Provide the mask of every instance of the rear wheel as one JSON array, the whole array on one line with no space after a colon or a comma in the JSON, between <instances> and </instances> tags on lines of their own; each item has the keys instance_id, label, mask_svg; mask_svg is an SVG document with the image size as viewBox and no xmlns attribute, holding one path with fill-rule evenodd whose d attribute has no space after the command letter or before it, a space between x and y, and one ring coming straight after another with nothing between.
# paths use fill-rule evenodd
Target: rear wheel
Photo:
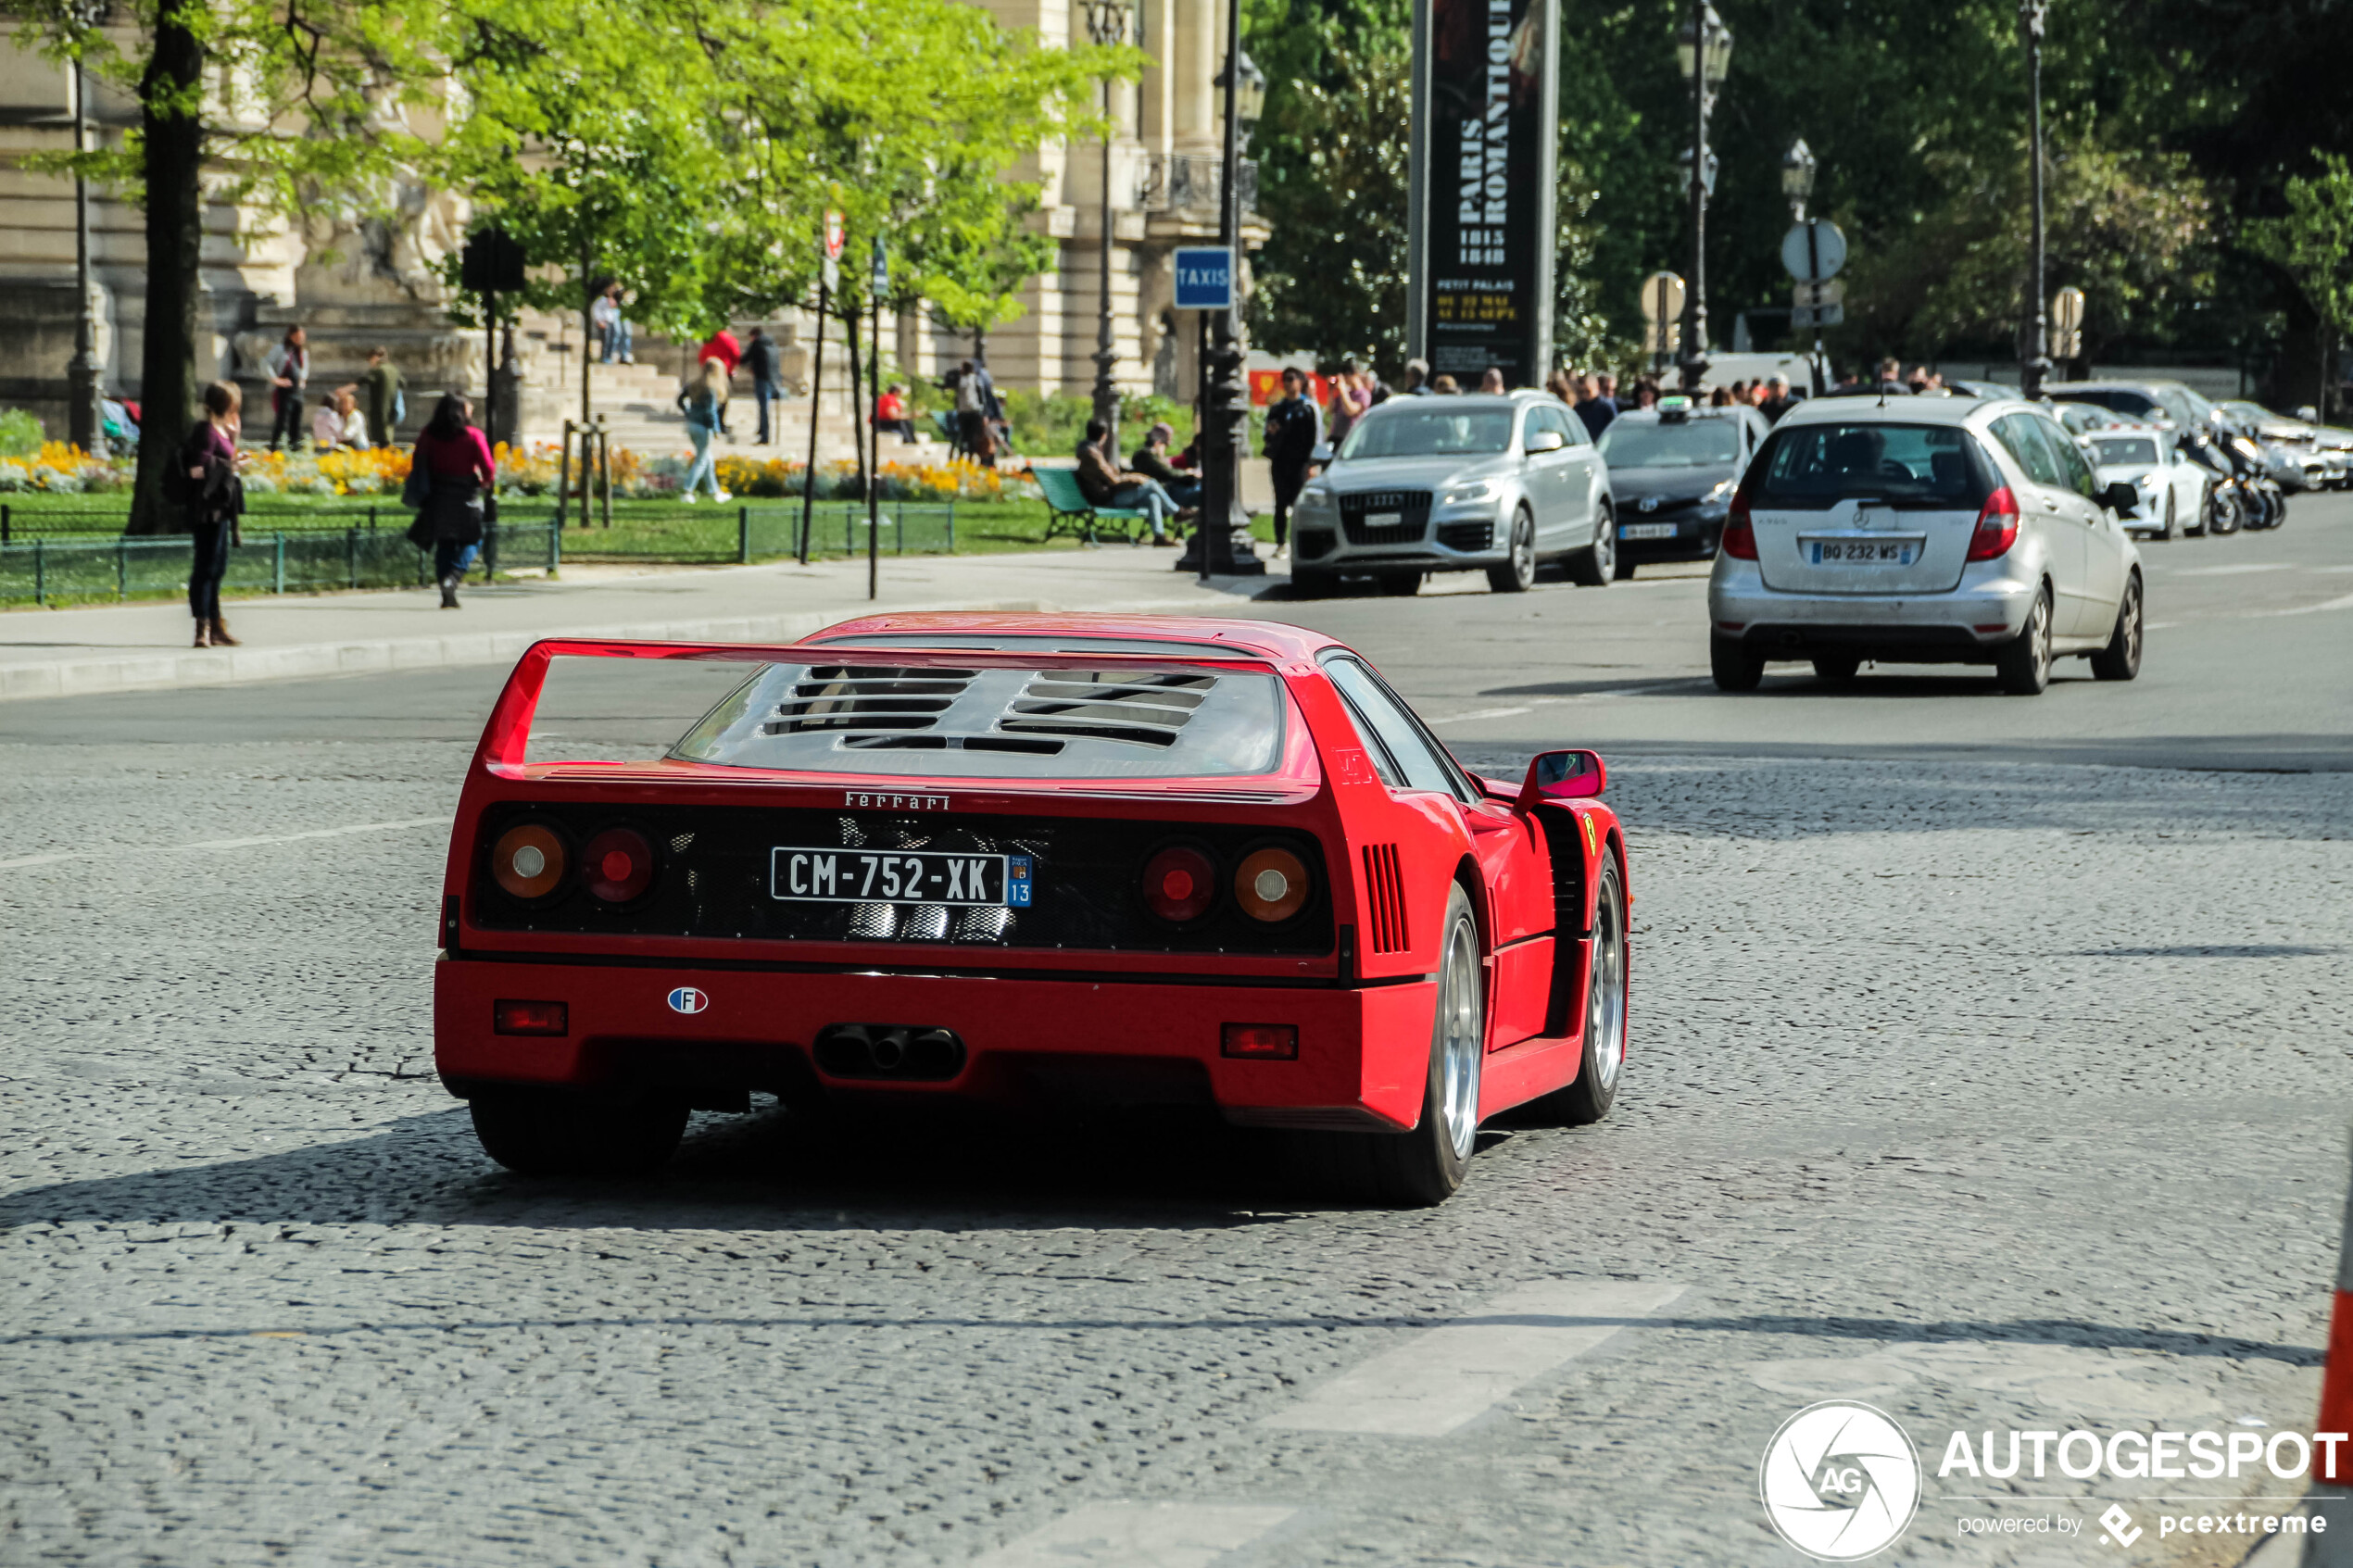
<instances>
[{"instance_id":1,"label":"rear wheel","mask_svg":"<svg viewBox=\"0 0 2353 1568\"><path fill-rule=\"evenodd\" d=\"M2089 662L2095 678L2104 681L2129 681L2135 678L2140 667L2143 644L2143 587L2138 572L2129 575L2112 636L2107 646L2091 656Z\"/></svg>"},{"instance_id":2,"label":"rear wheel","mask_svg":"<svg viewBox=\"0 0 2353 1568\"><path fill-rule=\"evenodd\" d=\"M2217 489L2208 526L2209 535L2227 535L2238 532L2244 520L2241 499L2236 489Z\"/></svg>"},{"instance_id":3,"label":"rear wheel","mask_svg":"<svg viewBox=\"0 0 2353 1568\"><path fill-rule=\"evenodd\" d=\"M1552 1117L1568 1124L1590 1124L1604 1118L1614 1103L1626 1052L1629 969L1627 908L1617 863L1605 855L1596 894L1591 966L1584 1026L1585 1042L1576 1080L1541 1101L1542 1110Z\"/></svg>"},{"instance_id":4,"label":"rear wheel","mask_svg":"<svg viewBox=\"0 0 2353 1568\"><path fill-rule=\"evenodd\" d=\"M1718 689L1728 692L1753 692L1760 684L1765 664L1763 656L1749 650L1740 639L1720 635L1710 635L1711 673Z\"/></svg>"},{"instance_id":5,"label":"rear wheel","mask_svg":"<svg viewBox=\"0 0 2353 1568\"><path fill-rule=\"evenodd\" d=\"M1532 518L1525 508L1516 512L1511 525L1508 544L1509 553L1507 561L1488 568L1486 573L1491 589L1500 594L1527 592L1535 583L1536 567Z\"/></svg>"},{"instance_id":6,"label":"rear wheel","mask_svg":"<svg viewBox=\"0 0 2353 1568\"><path fill-rule=\"evenodd\" d=\"M1378 579L1380 594L1390 596L1414 596L1419 593L1424 574L1418 571L1383 573Z\"/></svg>"},{"instance_id":7,"label":"rear wheel","mask_svg":"<svg viewBox=\"0 0 2353 1568\"><path fill-rule=\"evenodd\" d=\"M1475 1141L1485 1033L1483 1010L1485 973L1468 899L1458 884L1450 888L1424 1097L1416 1128L1406 1133L1304 1133L1294 1135L1294 1150L1311 1183L1342 1197L1396 1207L1428 1207L1441 1202L1462 1185Z\"/></svg>"},{"instance_id":8,"label":"rear wheel","mask_svg":"<svg viewBox=\"0 0 2353 1568\"><path fill-rule=\"evenodd\" d=\"M1615 580L1617 553L1616 528L1612 512L1606 506L1598 508L1594 535L1589 546L1572 552L1564 561L1570 582L1581 586L1605 586Z\"/></svg>"},{"instance_id":9,"label":"rear wheel","mask_svg":"<svg viewBox=\"0 0 2353 1568\"><path fill-rule=\"evenodd\" d=\"M1996 662L1997 677L2004 691L2010 695L2039 696L2047 686L2052 664L2053 603L2050 586L2043 585L2021 632L2000 650Z\"/></svg>"},{"instance_id":10,"label":"rear wheel","mask_svg":"<svg viewBox=\"0 0 2353 1568\"><path fill-rule=\"evenodd\" d=\"M683 1103L635 1099L549 1088L518 1085L480 1090L471 1101L472 1120L484 1150L501 1166L525 1175L638 1175L655 1171L672 1156L683 1134L688 1111Z\"/></svg>"},{"instance_id":11,"label":"rear wheel","mask_svg":"<svg viewBox=\"0 0 2353 1568\"><path fill-rule=\"evenodd\" d=\"M1859 671L1862 661L1857 655L1820 655L1813 659L1812 665L1818 677L1827 681L1843 682L1855 679Z\"/></svg>"}]
</instances>

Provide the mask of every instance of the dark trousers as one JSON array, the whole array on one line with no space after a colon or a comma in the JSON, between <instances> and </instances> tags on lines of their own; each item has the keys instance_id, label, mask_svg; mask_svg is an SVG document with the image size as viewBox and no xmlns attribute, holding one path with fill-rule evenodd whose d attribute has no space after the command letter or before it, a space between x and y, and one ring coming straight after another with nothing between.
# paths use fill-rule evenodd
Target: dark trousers
<instances>
[{"instance_id":1,"label":"dark trousers","mask_svg":"<svg viewBox=\"0 0 2353 1568\"><path fill-rule=\"evenodd\" d=\"M220 588L228 565L231 529L227 523L199 523L192 525L193 553L188 589L189 607L195 619L201 622L220 619Z\"/></svg>"},{"instance_id":2,"label":"dark trousers","mask_svg":"<svg viewBox=\"0 0 2353 1568\"><path fill-rule=\"evenodd\" d=\"M274 417L270 443L271 449L277 449L283 445L300 445L302 438L302 418L303 401L301 389L297 387L273 388Z\"/></svg>"},{"instance_id":3,"label":"dark trousers","mask_svg":"<svg viewBox=\"0 0 2353 1568\"><path fill-rule=\"evenodd\" d=\"M1308 466L1302 463L1295 467L1278 464L1270 469L1275 496L1273 521L1274 538L1278 549L1287 546L1290 512L1308 477Z\"/></svg>"},{"instance_id":4,"label":"dark trousers","mask_svg":"<svg viewBox=\"0 0 2353 1568\"><path fill-rule=\"evenodd\" d=\"M755 381L754 394L758 408L758 422L757 442L761 445L772 444L771 405L781 399L781 387L777 383L770 381Z\"/></svg>"},{"instance_id":5,"label":"dark trousers","mask_svg":"<svg viewBox=\"0 0 2353 1568\"><path fill-rule=\"evenodd\" d=\"M480 546L446 538L435 541L435 582L454 576L462 578L470 570L479 554Z\"/></svg>"}]
</instances>

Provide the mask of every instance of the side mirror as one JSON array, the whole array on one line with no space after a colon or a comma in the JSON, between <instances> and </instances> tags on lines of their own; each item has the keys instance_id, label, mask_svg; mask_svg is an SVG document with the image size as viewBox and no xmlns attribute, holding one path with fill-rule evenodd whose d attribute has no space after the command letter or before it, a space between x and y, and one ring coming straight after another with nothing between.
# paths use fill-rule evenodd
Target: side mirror
<instances>
[{"instance_id":1,"label":"side mirror","mask_svg":"<svg viewBox=\"0 0 2353 1568\"><path fill-rule=\"evenodd\" d=\"M1567 445L1567 438L1557 431L1533 431L1526 437L1526 452L1530 456L1559 450Z\"/></svg>"},{"instance_id":2,"label":"side mirror","mask_svg":"<svg viewBox=\"0 0 2353 1568\"><path fill-rule=\"evenodd\" d=\"M2119 481L2107 485L2102 496L2102 502L2110 510L2120 515L2128 515L2136 508L2139 499L2137 488L2130 483Z\"/></svg>"},{"instance_id":3,"label":"side mirror","mask_svg":"<svg viewBox=\"0 0 2353 1568\"><path fill-rule=\"evenodd\" d=\"M1584 748L1543 752L1532 759L1517 802L1523 810L1551 801L1599 797L1606 786L1606 768L1598 753Z\"/></svg>"}]
</instances>

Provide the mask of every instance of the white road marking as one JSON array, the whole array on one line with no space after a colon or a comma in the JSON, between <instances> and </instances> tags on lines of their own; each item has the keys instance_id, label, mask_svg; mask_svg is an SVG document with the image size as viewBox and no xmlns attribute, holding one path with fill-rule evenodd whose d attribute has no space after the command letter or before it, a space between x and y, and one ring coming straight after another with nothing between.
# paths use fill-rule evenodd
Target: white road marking
<instances>
[{"instance_id":1,"label":"white road marking","mask_svg":"<svg viewBox=\"0 0 2353 1568\"><path fill-rule=\"evenodd\" d=\"M1264 1419L1260 1424L1289 1429L1415 1436L1441 1436L1477 1418L1524 1385L1604 1343L1625 1327L1676 1300L1686 1287L1673 1283L1581 1279L1530 1282L1498 1296L1474 1314L1424 1333L1315 1390L1299 1404Z\"/></svg>"},{"instance_id":2,"label":"white road marking","mask_svg":"<svg viewBox=\"0 0 2353 1568\"><path fill-rule=\"evenodd\" d=\"M12 869L72 860L139 855L175 854L227 850L258 846L444 824L449 820L445 816L432 817L310 830L290 834L206 841L173 847L120 847L90 850L59 852L0 860L0 869Z\"/></svg>"},{"instance_id":3,"label":"white road marking","mask_svg":"<svg viewBox=\"0 0 2353 1568\"><path fill-rule=\"evenodd\" d=\"M1428 721L1435 723L1468 721L1527 714L1535 710L1531 705L1476 710L1436 718Z\"/></svg>"},{"instance_id":4,"label":"white road marking","mask_svg":"<svg viewBox=\"0 0 2353 1568\"><path fill-rule=\"evenodd\" d=\"M1208 1568L1219 1557L1251 1543L1294 1515L1296 1509L1163 1502L1095 1504L1078 1510L973 1561L970 1568Z\"/></svg>"},{"instance_id":5,"label":"white road marking","mask_svg":"<svg viewBox=\"0 0 2353 1568\"><path fill-rule=\"evenodd\" d=\"M2184 577L2236 575L2281 571L2295 570L2293 563L2240 563L2234 564L2183 569L2167 568L2167 575Z\"/></svg>"},{"instance_id":6,"label":"white road marking","mask_svg":"<svg viewBox=\"0 0 2353 1568\"><path fill-rule=\"evenodd\" d=\"M2257 613L2267 616L2285 616L2329 611L2353 608L2353 594L2315 604Z\"/></svg>"}]
</instances>

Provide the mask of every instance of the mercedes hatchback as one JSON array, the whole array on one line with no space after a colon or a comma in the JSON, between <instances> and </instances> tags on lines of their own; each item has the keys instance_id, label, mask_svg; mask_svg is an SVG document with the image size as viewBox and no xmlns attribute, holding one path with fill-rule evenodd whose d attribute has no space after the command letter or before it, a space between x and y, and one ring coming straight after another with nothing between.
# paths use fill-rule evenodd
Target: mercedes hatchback
<instances>
[{"instance_id":1,"label":"mercedes hatchback","mask_svg":"<svg viewBox=\"0 0 2353 1568\"><path fill-rule=\"evenodd\" d=\"M2140 499L2132 484L2102 485L2077 443L2042 406L2018 401L1910 397L1893 402L1847 397L1812 400L1788 414L1767 440L1734 495L1710 582L1711 663L1716 684L1727 691L1755 690L1771 659L1808 660L1822 680L1851 680L1865 661L1991 664L2007 692L2041 693L2057 656L2085 656L2100 680L2132 680L2141 659L2143 585L2138 549L2117 518Z\"/></svg>"}]
</instances>

